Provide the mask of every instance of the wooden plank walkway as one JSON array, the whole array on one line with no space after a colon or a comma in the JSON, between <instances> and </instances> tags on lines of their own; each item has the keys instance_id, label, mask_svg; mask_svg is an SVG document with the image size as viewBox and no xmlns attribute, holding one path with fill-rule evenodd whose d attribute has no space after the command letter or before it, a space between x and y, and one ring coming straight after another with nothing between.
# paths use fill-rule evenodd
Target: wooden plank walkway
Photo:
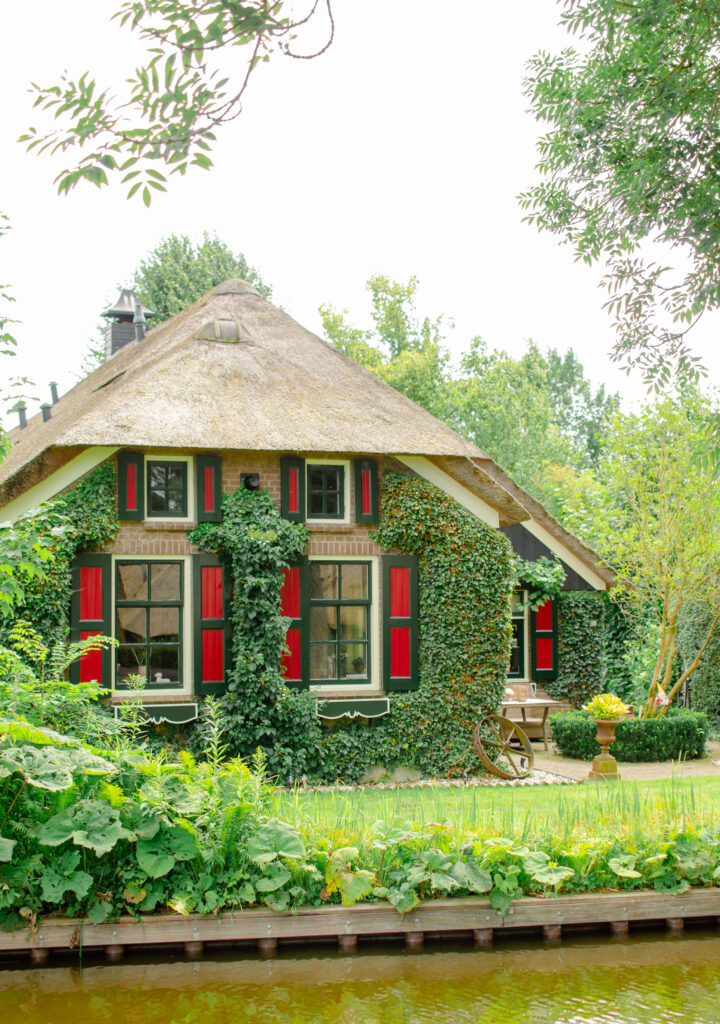
<instances>
[{"instance_id":1,"label":"wooden plank walkway","mask_svg":"<svg viewBox=\"0 0 720 1024\"><path fill-rule=\"evenodd\" d=\"M564 926L608 927L616 934L626 934L632 922L662 922L672 931L682 931L685 921L701 918L720 922L720 889L716 888L691 889L680 895L650 892L609 892L545 898L523 898L512 905L504 918L483 898L433 900L420 905L404 916L388 905L325 906L281 914L262 909L238 911L220 918L209 916L152 915L137 921L131 917L97 925L69 918L46 918L35 928L0 934L0 955L26 951L34 963L44 963L51 950L103 949L109 960L121 959L125 949L155 946L182 946L187 956L201 956L206 944L254 943L261 954L272 955L281 941L290 940L312 941L332 939L342 951L352 951L362 937L396 937L404 940L407 948L421 948L425 934L468 933L479 946L492 944L494 935L521 929L539 929L546 941L560 941Z\"/></svg>"}]
</instances>

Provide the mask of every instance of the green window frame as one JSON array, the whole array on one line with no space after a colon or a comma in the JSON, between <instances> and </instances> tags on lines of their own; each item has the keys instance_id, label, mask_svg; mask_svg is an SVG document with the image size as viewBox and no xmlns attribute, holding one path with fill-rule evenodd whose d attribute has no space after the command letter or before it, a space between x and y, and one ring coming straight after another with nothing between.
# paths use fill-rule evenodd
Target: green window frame
<instances>
[{"instance_id":1,"label":"green window frame","mask_svg":"<svg viewBox=\"0 0 720 1024\"><path fill-rule=\"evenodd\" d=\"M134 668L137 674L145 676L147 690L183 689L184 577L184 562L171 559L123 559L115 559L114 635L119 642L115 662L115 688L122 691L129 688L123 679ZM138 587L138 592L129 598L118 596L123 592L122 569L140 569L133 584ZM162 581L162 570L177 568L177 597L169 597L160 592L169 580ZM178 630L163 634L156 631L163 626L163 612L167 613L171 627L176 622ZM176 663L177 678L165 676L164 670L174 672ZM135 640L124 639L132 631L137 636Z\"/></svg>"},{"instance_id":2,"label":"green window frame","mask_svg":"<svg viewBox=\"0 0 720 1024\"><path fill-rule=\"evenodd\" d=\"M336 464L316 464L308 463L306 469L307 519L340 520L345 519L345 466Z\"/></svg>"},{"instance_id":3,"label":"green window frame","mask_svg":"<svg viewBox=\"0 0 720 1024\"><path fill-rule=\"evenodd\" d=\"M146 465L146 518L188 518L188 483L187 462L179 460L147 460Z\"/></svg>"},{"instance_id":4,"label":"green window frame","mask_svg":"<svg viewBox=\"0 0 720 1024\"><path fill-rule=\"evenodd\" d=\"M363 560L312 560L308 562L307 611L306 641L308 652L306 662L310 685L348 685L367 684L372 681L371 659L372 562ZM365 597L348 596L355 576L352 570L360 567L366 571ZM317 596L323 568L327 569L326 578L331 580L335 569L336 590L333 596ZM342 613L361 608L364 612L364 630L360 635L352 636L360 617ZM336 670L320 675L316 667L324 662Z\"/></svg>"},{"instance_id":5,"label":"green window frame","mask_svg":"<svg viewBox=\"0 0 720 1024\"><path fill-rule=\"evenodd\" d=\"M526 630L527 614L526 595L524 590L513 592L511 614L512 634L510 660L507 675L507 679L522 680L527 679L526 670Z\"/></svg>"}]
</instances>

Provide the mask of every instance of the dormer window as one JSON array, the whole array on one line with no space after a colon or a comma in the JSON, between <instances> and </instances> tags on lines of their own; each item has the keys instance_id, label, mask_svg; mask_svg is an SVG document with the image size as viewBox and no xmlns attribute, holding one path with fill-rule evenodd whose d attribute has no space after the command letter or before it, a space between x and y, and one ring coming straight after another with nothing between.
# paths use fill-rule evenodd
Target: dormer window
<instances>
[{"instance_id":1,"label":"dormer window","mask_svg":"<svg viewBox=\"0 0 720 1024\"><path fill-rule=\"evenodd\" d=\"M183 461L147 461L147 513L149 517L171 518L169 517L187 518L188 501L187 486L187 463Z\"/></svg>"}]
</instances>

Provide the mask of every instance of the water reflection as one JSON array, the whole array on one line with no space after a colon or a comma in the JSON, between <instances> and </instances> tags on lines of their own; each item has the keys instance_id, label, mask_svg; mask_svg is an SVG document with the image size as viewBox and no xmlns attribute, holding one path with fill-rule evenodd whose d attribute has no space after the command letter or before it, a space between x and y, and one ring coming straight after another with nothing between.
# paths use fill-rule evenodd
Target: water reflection
<instances>
[{"instance_id":1,"label":"water reflection","mask_svg":"<svg viewBox=\"0 0 720 1024\"><path fill-rule=\"evenodd\" d=\"M691 937L643 937L620 943L597 939L573 942L556 948L514 945L487 951L459 950L406 954L393 947L381 950L372 946L352 957L283 955L270 961L245 958L208 959L195 963L138 963L109 966L11 970L0 972L0 1020L25 1024L237 1024L248 1022L272 1024L536 1024L720 1024L720 937L698 933Z\"/></svg>"}]
</instances>

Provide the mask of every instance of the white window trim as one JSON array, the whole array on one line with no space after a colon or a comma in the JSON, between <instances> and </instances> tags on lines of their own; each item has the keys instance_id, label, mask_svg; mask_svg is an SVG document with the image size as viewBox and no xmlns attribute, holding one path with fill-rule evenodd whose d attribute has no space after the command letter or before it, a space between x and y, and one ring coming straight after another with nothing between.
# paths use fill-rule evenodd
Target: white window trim
<instances>
[{"instance_id":1,"label":"white window trim","mask_svg":"<svg viewBox=\"0 0 720 1024\"><path fill-rule=\"evenodd\" d=\"M524 639L524 656L523 660L524 670L522 677L508 676L506 678L508 687L516 683L531 683L530 672L530 611L528 603L528 589L521 589L520 594L524 605L523 612L523 617L524 627L523 631ZM512 618L520 618L520 616L515 616L511 614ZM512 596L515 596L516 591L514 591Z\"/></svg>"},{"instance_id":2,"label":"white window trim","mask_svg":"<svg viewBox=\"0 0 720 1024\"><path fill-rule=\"evenodd\" d=\"M350 492L350 476L352 469L352 464L350 460L321 458L305 458L305 501L304 520L306 524L332 526L342 525L346 526L351 524ZM308 483L308 467L316 465L320 466L325 465L343 467L343 509L344 513L342 518L325 518L311 517L308 512L309 499L310 495Z\"/></svg>"},{"instance_id":3,"label":"white window trim","mask_svg":"<svg viewBox=\"0 0 720 1024\"><path fill-rule=\"evenodd\" d=\"M143 478L145 513L144 524L173 524L177 526L192 524L196 521L196 514L195 459L191 456L179 456L175 454L160 451L160 452L144 452ZM186 517L153 516L149 515L147 467L149 462L184 462L187 467L186 477L187 485L187 513Z\"/></svg>"},{"instance_id":4,"label":"white window trim","mask_svg":"<svg viewBox=\"0 0 720 1024\"><path fill-rule=\"evenodd\" d=\"M380 618L380 590L379 583L380 561L377 556L325 555L309 555L308 562L363 562L371 564L370 645L370 680L366 684L354 680L341 684L336 683L326 684L310 682L309 691L325 697L332 696L349 698L358 695L374 695L383 693L380 657L380 633L382 626Z\"/></svg>"},{"instance_id":5,"label":"white window trim","mask_svg":"<svg viewBox=\"0 0 720 1024\"><path fill-rule=\"evenodd\" d=\"M124 554L112 556L111 577L111 588L112 636L116 639L116 563L121 562L155 561L182 563L182 581L183 588L182 625L183 671L183 687L145 689L142 699L189 697L194 693L193 678L194 654L193 647L192 610L192 555L150 554ZM112 666L112 695L114 702L132 699L133 693L124 689L118 690L116 686L116 671L117 649L113 647Z\"/></svg>"}]
</instances>

